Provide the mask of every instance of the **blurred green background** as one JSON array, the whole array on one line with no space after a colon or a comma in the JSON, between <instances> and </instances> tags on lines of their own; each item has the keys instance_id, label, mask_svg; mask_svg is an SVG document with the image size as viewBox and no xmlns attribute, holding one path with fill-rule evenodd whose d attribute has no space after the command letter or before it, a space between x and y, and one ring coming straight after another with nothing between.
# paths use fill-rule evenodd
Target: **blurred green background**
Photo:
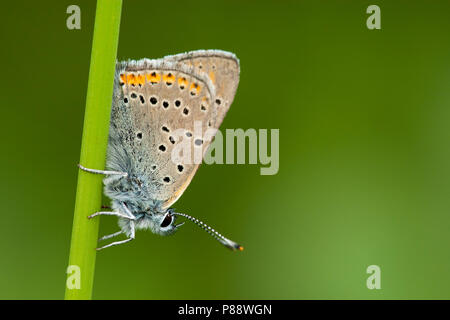
<instances>
[{"instance_id":1,"label":"blurred green background","mask_svg":"<svg viewBox=\"0 0 450 320\"><path fill-rule=\"evenodd\" d=\"M98 253L93 297L97 299L352 299L450 299L450 129L450 1L238 1L124 1L118 59L158 57L190 50L216 48L235 52L241 61L241 80L235 101L223 124L224 128L280 128L280 170L276 176L260 176L260 165L203 165L175 208L203 219L227 236L242 243L247 249L241 253L229 252L196 227L187 223L175 236L165 238L139 231L134 242ZM95 1L9 1L2 4L0 55L4 72L0 78L2 99L1 168L0 299L63 299L71 231L90 56L95 7ZM81 7L81 30L66 29L66 7L73 3ZM375 264L381 267L381 290L366 289L366 267ZM366 8L372 4L380 5L382 30L368 30ZM118 230L115 217L102 217L100 235Z\"/></svg>"}]
</instances>

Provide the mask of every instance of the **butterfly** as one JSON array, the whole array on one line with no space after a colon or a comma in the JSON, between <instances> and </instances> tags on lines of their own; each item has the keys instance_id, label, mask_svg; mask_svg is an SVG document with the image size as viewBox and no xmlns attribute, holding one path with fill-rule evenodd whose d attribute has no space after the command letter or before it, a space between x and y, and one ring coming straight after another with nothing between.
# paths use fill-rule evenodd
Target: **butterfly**
<instances>
[{"instance_id":1,"label":"butterfly","mask_svg":"<svg viewBox=\"0 0 450 320\"><path fill-rule=\"evenodd\" d=\"M222 235L201 221L187 214L175 212L171 207L179 198L190 184L213 137L223 120L233 101L239 82L240 67L238 58L232 53L219 50L198 50L151 60L146 59L118 62L116 66L107 153L106 170L89 169L79 164L80 169L93 173L106 175L103 181L105 195L111 199L111 211L100 211L88 216L92 218L99 215L113 215L119 218L120 231L100 238L102 241L125 233L127 239L113 242L97 249L98 250L128 242L135 238L135 231L150 229L154 234L169 235L177 231L184 223L176 224L177 217L184 217L198 225L225 246L233 250L243 250L242 246ZM186 161L190 154L199 155L200 161ZM173 156L179 151L179 157Z\"/></svg>"}]
</instances>

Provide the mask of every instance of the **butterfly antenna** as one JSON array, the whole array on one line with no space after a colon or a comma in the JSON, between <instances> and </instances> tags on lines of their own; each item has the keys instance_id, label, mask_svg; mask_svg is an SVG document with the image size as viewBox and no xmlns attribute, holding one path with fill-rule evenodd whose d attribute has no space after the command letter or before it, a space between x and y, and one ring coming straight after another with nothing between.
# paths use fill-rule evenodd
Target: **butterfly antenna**
<instances>
[{"instance_id":1,"label":"butterfly antenna","mask_svg":"<svg viewBox=\"0 0 450 320\"><path fill-rule=\"evenodd\" d=\"M209 234L226 247L234 251L243 251L244 249L242 246L231 240L223 236L219 233L198 219L186 214L182 213L171 212L171 214L176 215L178 215L186 218L197 225Z\"/></svg>"}]
</instances>

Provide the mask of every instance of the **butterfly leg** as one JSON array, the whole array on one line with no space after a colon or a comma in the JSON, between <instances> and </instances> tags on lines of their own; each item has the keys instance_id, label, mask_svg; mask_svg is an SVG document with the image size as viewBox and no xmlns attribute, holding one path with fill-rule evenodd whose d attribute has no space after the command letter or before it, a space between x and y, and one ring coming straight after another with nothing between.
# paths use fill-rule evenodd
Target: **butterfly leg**
<instances>
[{"instance_id":1,"label":"butterfly leg","mask_svg":"<svg viewBox=\"0 0 450 320\"><path fill-rule=\"evenodd\" d=\"M129 214L124 214L119 212L101 211L88 216L89 219L91 219L95 217L95 216L104 215L108 215L120 217L132 220L135 220L135 217L133 216L127 215Z\"/></svg>"},{"instance_id":2,"label":"butterfly leg","mask_svg":"<svg viewBox=\"0 0 450 320\"><path fill-rule=\"evenodd\" d=\"M131 234L129 238L124 240L120 241L113 242L109 244L99 248L96 248L97 251L113 246L118 245L129 242L135 238L135 224L133 220L130 221L130 226Z\"/></svg>"},{"instance_id":3,"label":"butterfly leg","mask_svg":"<svg viewBox=\"0 0 450 320\"><path fill-rule=\"evenodd\" d=\"M106 235L100 238L98 241L101 241L109 239L117 236L123 233L123 231L121 230L117 232L112 234Z\"/></svg>"},{"instance_id":4,"label":"butterfly leg","mask_svg":"<svg viewBox=\"0 0 450 320\"><path fill-rule=\"evenodd\" d=\"M125 172L113 171L100 170L87 168L83 166L80 164L78 164L78 166L81 170L92 173L96 174L111 175L120 175L125 177L129 174Z\"/></svg>"},{"instance_id":5,"label":"butterfly leg","mask_svg":"<svg viewBox=\"0 0 450 320\"><path fill-rule=\"evenodd\" d=\"M135 220L136 218L132 213L124 202L122 202L122 207L123 207L125 212L130 220Z\"/></svg>"}]
</instances>

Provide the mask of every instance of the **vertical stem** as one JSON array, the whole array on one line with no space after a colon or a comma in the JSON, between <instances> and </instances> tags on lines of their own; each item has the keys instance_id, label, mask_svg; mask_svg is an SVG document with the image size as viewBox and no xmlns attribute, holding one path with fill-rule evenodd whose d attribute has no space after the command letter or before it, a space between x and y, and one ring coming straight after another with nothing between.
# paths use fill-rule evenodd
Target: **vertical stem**
<instances>
[{"instance_id":1,"label":"vertical stem","mask_svg":"<svg viewBox=\"0 0 450 320\"><path fill-rule=\"evenodd\" d=\"M122 0L98 0L96 11L87 94L80 162L84 167L99 169L104 169L106 155L115 68L118 42ZM99 223L98 219L87 220L87 216L99 210L101 205L102 193L102 176L79 171L69 261L70 270L66 284L65 299L91 299L95 267L96 251ZM80 289L76 288L79 274Z\"/></svg>"}]
</instances>

